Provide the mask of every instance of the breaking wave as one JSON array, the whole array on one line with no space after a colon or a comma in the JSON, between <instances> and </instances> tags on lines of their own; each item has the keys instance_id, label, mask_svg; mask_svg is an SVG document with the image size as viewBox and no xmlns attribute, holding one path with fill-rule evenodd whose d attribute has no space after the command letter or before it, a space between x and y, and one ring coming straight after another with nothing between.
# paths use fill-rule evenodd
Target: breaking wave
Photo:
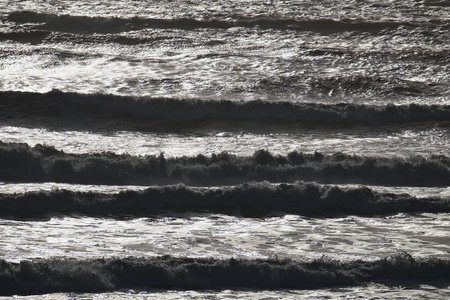
<instances>
[{"instance_id":1,"label":"breaking wave","mask_svg":"<svg viewBox=\"0 0 450 300\"><path fill-rule=\"evenodd\" d=\"M37 123L41 126L53 124L58 127L74 127L89 126L94 128L106 123L110 129L132 124L138 128L166 128L182 123L187 126L193 126L198 122L206 121L241 122L261 121L261 123L293 124L292 122L316 125L382 125L394 123L440 121L447 122L450 114L450 105L421 105L417 104L401 105L370 105L343 103L333 104L311 103L274 102L258 100L254 101L206 100L158 98L136 98L110 95L66 93L58 91L53 91L48 93L0 92L0 115L3 122L21 122L25 124Z\"/></svg>"},{"instance_id":2,"label":"breaking wave","mask_svg":"<svg viewBox=\"0 0 450 300\"><path fill-rule=\"evenodd\" d=\"M8 21L19 23L38 23L37 28L54 31L61 31L75 33L115 33L152 28L189 30L205 28L218 29L226 29L236 27L257 27L265 29L282 29L318 32L321 33L334 33L350 31L379 33L384 30L395 29L402 27L416 27L423 26L430 27L445 24L424 24L407 22L391 21L344 20L322 19L276 19L265 17L258 17L254 18L235 16L232 20L212 19L201 19L203 20L185 18L173 19L158 19L134 17L130 18L108 17L96 17L40 13L28 11L18 11L10 13L7 17ZM437 19L434 23L438 23Z\"/></svg>"},{"instance_id":3,"label":"breaking wave","mask_svg":"<svg viewBox=\"0 0 450 300\"><path fill-rule=\"evenodd\" d=\"M152 185L184 183L190 185L204 186L233 185L251 181L292 182L303 180L324 183L354 183L393 186L450 186L450 158L444 155L425 157L418 156L406 158L368 157L349 155L338 153L331 155L324 155L320 153L308 154L293 151L285 156L272 154L265 150L256 151L252 156L241 157L224 152L210 156L200 155L193 157L181 157L165 158L163 154L142 156L120 155L109 152L90 154L68 154L49 146L38 145L31 147L26 144L0 142L0 180L7 181L34 182L43 182L47 181L88 184L107 184Z\"/></svg>"},{"instance_id":4,"label":"breaking wave","mask_svg":"<svg viewBox=\"0 0 450 300\"><path fill-rule=\"evenodd\" d=\"M315 289L342 286L354 286L372 282L391 284L416 284L433 282L434 285L447 285L450 274L450 261L436 258L416 259L407 253L400 253L396 255L373 261L356 260L343 262L325 258L309 261L298 261L286 259L251 260L231 259L224 260L209 258L177 258L168 256L149 258L117 258L86 260L79 260L63 258L45 259L16 263L0 260L0 295L24 295L63 292L100 292L127 289L147 290L151 289L202 290L247 289L263 289L267 290L286 289Z\"/></svg>"},{"instance_id":5,"label":"breaking wave","mask_svg":"<svg viewBox=\"0 0 450 300\"><path fill-rule=\"evenodd\" d=\"M60 190L31 192L20 194L0 194L0 218L25 219L44 219L55 216L68 215L80 215L98 217L128 218L167 215L173 212L180 213L215 213L253 217L261 217L284 214L296 214L323 217L348 214L357 215L382 215L400 213L426 212L433 213L443 213L450 212L450 199L434 198L416 198L406 194L378 193L366 187L348 189L330 186L323 186L311 183L279 184L275 185L264 182L259 183L249 183L231 187L209 188L193 188L182 185L158 187L152 187L142 191L126 191L115 194L105 194L93 192L78 192L66 190Z\"/></svg>"}]
</instances>

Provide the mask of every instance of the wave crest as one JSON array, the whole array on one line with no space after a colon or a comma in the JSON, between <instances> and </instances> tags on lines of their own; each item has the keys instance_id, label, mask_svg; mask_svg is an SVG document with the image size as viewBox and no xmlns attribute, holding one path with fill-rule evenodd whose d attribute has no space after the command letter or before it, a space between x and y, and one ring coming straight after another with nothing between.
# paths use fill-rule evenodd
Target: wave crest
<instances>
[{"instance_id":1,"label":"wave crest","mask_svg":"<svg viewBox=\"0 0 450 300\"><path fill-rule=\"evenodd\" d=\"M402 27L417 27L421 25L409 22L387 21L347 20L319 19L277 19L260 17L256 18L241 17L237 16L233 20L211 19L205 19L201 20L197 19L182 18L176 19L156 19L136 17L129 18L107 17L95 17L68 15L62 15L24 11L18 11L8 14L8 21L19 23L39 23L38 28L55 31L62 31L76 33L117 33L127 31L151 28L172 29L190 30L202 28L221 29L226 29L234 27L259 27L265 29L282 29L317 32L324 33L332 33L352 31L378 33L384 30L395 29Z\"/></svg>"},{"instance_id":2,"label":"wave crest","mask_svg":"<svg viewBox=\"0 0 450 300\"><path fill-rule=\"evenodd\" d=\"M265 150L259 150L251 157L239 157L225 152L208 156L183 157L165 158L163 154L143 156L120 155L108 152L93 154L68 154L49 146L38 145L34 147L23 144L0 142L0 179L5 181L40 182L46 181L89 184L132 184L145 185L183 183L190 185L210 186L225 185L232 185L250 181L293 182L299 180L314 181L324 183L355 183L394 186L450 186L450 157L444 156L398 158L376 157L361 157L337 153L333 155L311 154L292 152L285 156L272 154Z\"/></svg>"},{"instance_id":3,"label":"wave crest","mask_svg":"<svg viewBox=\"0 0 450 300\"><path fill-rule=\"evenodd\" d=\"M356 188L342 188L334 186L323 186L311 183L280 184L274 185L267 182L249 183L231 187L209 188L193 188L182 185L158 187L152 187L142 191L128 191L115 194L106 194L91 192L77 192L66 190L43 191L20 194L0 194L0 202L1 206L0 217L15 219L44 219L55 216L66 215L82 215L96 217L132 218L192 212L228 214L249 217L263 217L272 215L295 214L324 217L348 214L357 215L383 215L388 214L422 212L439 213L450 212L450 199L430 198L416 198L406 194L377 193L366 187Z\"/></svg>"},{"instance_id":4,"label":"wave crest","mask_svg":"<svg viewBox=\"0 0 450 300\"><path fill-rule=\"evenodd\" d=\"M450 260L432 258L416 259L407 253L400 253L396 255L373 261L356 260L343 262L324 258L311 261L298 261L287 259L258 259L254 260L236 259L191 258L166 256L150 258L119 258L83 260L56 258L16 263L0 260L0 295L8 296L16 294L23 295L62 292L101 292L122 289L158 289L199 290L246 289L315 289L340 286L355 286L370 282L385 282L389 284L418 284L432 280L436 284L442 282L445 286L450 275Z\"/></svg>"},{"instance_id":5,"label":"wave crest","mask_svg":"<svg viewBox=\"0 0 450 300\"><path fill-rule=\"evenodd\" d=\"M450 105L421 105L417 104L401 105L364 105L345 103L331 104L311 103L274 102L258 100L252 101L204 100L160 98L137 98L108 95L65 93L58 91L53 91L45 94L38 93L16 92L0 92L0 114L4 122L14 122L37 123L41 125L56 124L57 127L98 126L104 124L112 128L126 124L131 124L140 128L170 128L181 123L185 126L193 126L198 122L249 122L260 121L262 127L264 123L288 124L297 123L317 125L384 125L394 123L423 122L447 122L450 114Z\"/></svg>"}]
</instances>

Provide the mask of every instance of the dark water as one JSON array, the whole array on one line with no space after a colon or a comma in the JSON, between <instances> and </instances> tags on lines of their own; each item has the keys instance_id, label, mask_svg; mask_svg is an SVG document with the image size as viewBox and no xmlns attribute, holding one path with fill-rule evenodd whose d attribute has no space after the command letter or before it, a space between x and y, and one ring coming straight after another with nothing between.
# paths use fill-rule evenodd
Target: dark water
<instances>
[{"instance_id":1,"label":"dark water","mask_svg":"<svg viewBox=\"0 0 450 300\"><path fill-rule=\"evenodd\" d=\"M374 297L444 299L449 296L450 162L450 5L449 1L214 1L3 1L0 5L0 227L0 295L45 295L48 299L197 298L203 299L252 298L370 298Z\"/></svg>"}]
</instances>

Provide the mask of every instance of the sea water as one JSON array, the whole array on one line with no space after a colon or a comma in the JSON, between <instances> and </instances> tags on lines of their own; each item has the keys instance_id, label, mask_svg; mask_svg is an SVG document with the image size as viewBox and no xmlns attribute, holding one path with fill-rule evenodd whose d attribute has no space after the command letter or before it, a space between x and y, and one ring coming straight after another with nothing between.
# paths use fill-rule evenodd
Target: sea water
<instances>
[{"instance_id":1,"label":"sea water","mask_svg":"<svg viewBox=\"0 0 450 300\"><path fill-rule=\"evenodd\" d=\"M217 299L250 298L254 299L393 298L445 299L449 297L450 163L450 2L441 0L405 1L183 1L4 1L0 3L0 295L6 298L17 295L26 299Z\"/></svg>"}]
</instances>

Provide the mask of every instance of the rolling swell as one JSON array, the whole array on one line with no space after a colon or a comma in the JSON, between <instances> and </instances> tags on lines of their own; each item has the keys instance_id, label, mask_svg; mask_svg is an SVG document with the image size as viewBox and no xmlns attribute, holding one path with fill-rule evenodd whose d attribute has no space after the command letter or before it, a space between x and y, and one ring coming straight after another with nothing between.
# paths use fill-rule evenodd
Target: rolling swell
<instances>
[{"instance_id":1,"label":"rolling swell","mask_svg":"<svg viewBox=\"0 0 450 300\"><path fill-rule=\"evenodd\" d=\"M440 213L450 212L450 199L430 198L416 198L406 194L377 193L366 187L349 189L308 183L283 184L273 185L266 182L259 183L248 183L232 187L208 188L194 188L181 185L174 186L152 187L142 191L127 191L114 194L106 194L91 192L77 192L66 190L31 192L20 194L0 194L0 218L21 219L44 219L55 216L68 215L81 215L95 217L131 218L164 215L169 215L174 212L179 213L214 213L252 217L263 217L271 215L294 214L313 216L356 215L383 215L399 213L415 213L419 212Z\"/></svg>"},{"instance_id":2,"label":"rolling swell","mask_svg":"<svg viewBox=\"0 0 450 300\"><path fill-rule=\"evenodd\" d=\"M123 289L212 290L235 289L263 289L267 290L288 289L314 289L339 286L354 286L372 282L391 284L416 284L432 282L433 285L447 285L450 274L450 261L432 258L416 259L407 253L400 253L396 255L373 261L358 260L342 262L325 258L309 261L298 261L286 259L251 260L233 259L222 260L210 258L177 258L168 256L149 258L119 258L80 260L57 258L13 263L0 259L0 294L5 296L17 294L22 295L61 292L99 292Z\"/></svg>"},{"instance_id":3,"label":"rolling swell","mask_svg":"<svg viewBox=\"0 0 450 300\"><path fill-rule=\"evenodd\" d=\"M309 31L321 33L336 33L349 31L378 33L384 30L395 29L401 27L410 27L414 28L424 25L419 23L392 21L343 20L321 19L276 19L264 17L251 18L238 16L231 20L211 19L203 19L203 20L184 18L174 19L156 19L135 17L131 18L105 17L97 17L66 15L49 14L26 11L18 11L10 13L7 17L8 21L19 23L40 23L36 27L41 29L74 33L115 33L152 28L189 30L205 28L218 29L227 29L235 27L246 27L250 28L257 27L265 29L277 29L288 30Z\"/></svg>"},{"instance_id":4,"label":"rolling swell","mask_svg":"<svg viewBox=\"0 0 450 300\"><path fill-rule=\"evenodd\" d=\"M153 98L139 98L116 96L112 95L65 93L58 91L53 91L47 93L9 92L0 92L0 120L4 123L14 123L35 124L41 126L72 127L90 127L94 129L101 124L110 128L124 126L153 129L175 125L192 126L197 122L214 121L234 122L239 121L271 121L281 124L299 123L317 125L380 125L396 123L421 122L449 122L450 105L421 105L417 104L401 105L368 105L344 103L333 104L315 103L302 103L258 101L201 100L187 99Z\"/></svg>"},{"instance_id":5,"label":"rolling swell","mask_svg":"<svg viewBox=\"0 0 450 300\"><path fill-rule=\"evenodd\" d=\"M450 186L450 157L442 156L398 158L356 156L337 153L333 155L311 154L292 152L285 156L275 156L265 150L256 151L252 156L239 157L225 152L206 156L164 158L164 154L143 156L120 155L108 152L93 154L68 154L49 146L38 145L31 147L26 144L0 142L0 180L7 181L34 182L43 182L47 181L88 184L108 184L151 185L184 183L190 185L208 186L225 185L233 185L251 181L292 182L299 180L314 181L324 183L355 183L392 186Z\"/></svg>"}]
</instances>

